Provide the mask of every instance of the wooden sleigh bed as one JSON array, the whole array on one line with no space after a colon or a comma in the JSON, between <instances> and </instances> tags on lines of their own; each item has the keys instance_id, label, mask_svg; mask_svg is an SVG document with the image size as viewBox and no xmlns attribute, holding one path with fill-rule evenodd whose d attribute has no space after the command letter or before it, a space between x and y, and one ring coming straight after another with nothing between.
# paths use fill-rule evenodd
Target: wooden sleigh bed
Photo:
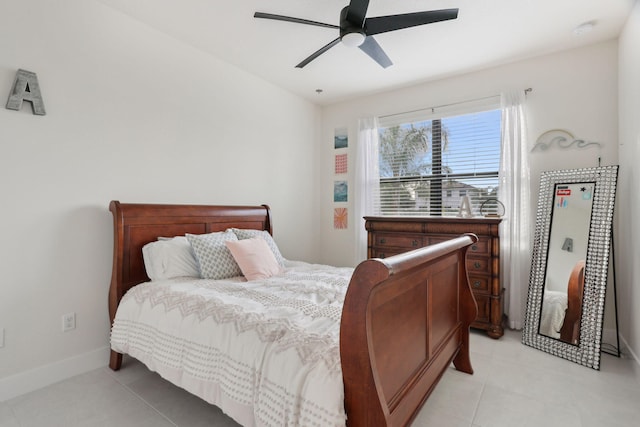
<instances>
[{"instance_id":1,"label":"wooden sleigh bed","mask_svg":"<svg viewBox=\"0 0 640 427\"><path fill-rule=\"evenodd\" d=\"M574 266L571 272L567 287L567 307L564 320L560 332L560 338L562 341L577 345L579 342L584 286L585 260L580 260Z\"/></svg>"},{"instance_id":2,"label":"wooden sleigh bed","mask_svg":"<svg viewBox=\"0 0 640 427\"><path fill-rule=\"evenodd\" d=\"M452 361L457 370L472 374L469 353L469 327L477 315L477 307L468 283L465 262L467 248L477 240L476 236L469 234L448 241L384 259L369 259L358 265L352 275L345 296L340 325L339 349L344 387L344 405L348 426L404 426L409 425ZM122 297L130 289L147 280L141 248L160 237L210 233L234 228L272 231L269 206L219 206L128 204L112 201L110 207L114 220L114 245L112 277L109 294L109 312L112 325ZM109 365L112 370L120 370L123 355L112 350Z\"/></svg>"}]
</instances>

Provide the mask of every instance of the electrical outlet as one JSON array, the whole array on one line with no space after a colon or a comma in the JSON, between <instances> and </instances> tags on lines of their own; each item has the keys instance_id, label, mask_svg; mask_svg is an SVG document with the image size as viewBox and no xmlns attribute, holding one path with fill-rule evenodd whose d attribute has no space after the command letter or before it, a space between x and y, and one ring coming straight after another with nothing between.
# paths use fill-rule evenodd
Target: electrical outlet
<instances>
[{"instance_id":1,"label":"electrical outlet","mask_svg":"<svg viewBox=\"0 0 640 427\"><path fill-rule=\"evenodd\" d=\"M4 335L5 331L4 328L0 328L0 348L4 347Z\"/></svg>"},{"instance_id":2,"label":"electrical outlet","mask_svg":"<svg viewBox=\"0 0 640 427\"><path fill-rule=\"evenodd\" d=\"M76 325L76 322L75 313L71 312L73 313L68 313L63 315L62 318L62 331L65 332L75 329Z\"/></svg>"}]
</instances>

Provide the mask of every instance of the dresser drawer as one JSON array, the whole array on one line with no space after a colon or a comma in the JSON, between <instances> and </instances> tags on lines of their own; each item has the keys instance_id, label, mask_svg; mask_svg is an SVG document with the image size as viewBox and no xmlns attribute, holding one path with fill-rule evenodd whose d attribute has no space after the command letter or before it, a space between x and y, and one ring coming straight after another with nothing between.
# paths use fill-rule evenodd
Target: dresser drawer
<instances>
[{"instance_id":1,"label":"dresser drawer","mask_svg":"<svg viewBox=\"0 0 640 427\"><path fill-rule=\"evenodd\" d=\"M474 257L467 256L467 271L471 274L477 273L482 274L491 274L491 265L489 262L489 258L479 257L478 258Z\"/></svg>"},{"instance_id":2,"label":"dresser drawer","mask_svg":"<svg viewBox=\"0 0 640 427\"><path fill-rule=\"evenodd\" d=\"M475 273L490 274L490 267L489 258L483 257L475 257L467 256L466 264L467 270L470 275Z\"/></svg>"},{"instance_id":3,"label":"dresser drawer","mask_svg":"<svg viewBox=\"0 0 640 427\"><path fill-rule=\"evenodd\" d=\"M446 241L456 237L458 236L450 235L429 235L425 238L427 239L427 245L431 245Z\"/></svg>"},{"instance_id":4,"label":"dresser drawer","mask_svg":"<svg viewBox=\"0 0 640 427\"><path fill-rule=\"evenodd\" d=\"M383 259L389 257L393 255L399 254L405 252L407 252L411 249L402 250L404 249L392 248L379 248L377 249L375 248L371 250L371 258L381 258Z\"/></svg>"},{"instance_id":5,"label":"dresser drawer","mask_svg":"<svg viewBox=\"0 0 640 427\"><path fill-rule=\"evenodd\" d=\"M470 246L467 253L473 255L477 254L478 255L490 255L490 244L489 239L485 238L479 238L479 240L474 244Z\"/></svg>"},{"instance_id":6,"label":"dresser drawer","mask_svg":"<svg viewBox=\"0 0 640 427\"><path fill-rule=\"evenodd\" d=\"M374 246L381 247L392 247L407 248L407 250L416 249L425 246L424 242L424 238L422 235L392 234L376 233L374 236Z\"/></svg>"},{"instance_id":7,"label":"dresser drawer","mask_svg":"<svg viewBox=\"0 0 640 427\"><path fill-rule=\"evenodd\" d=\"M488 238L484 237L479 237L478 241L469 247L468 254L479 255L490 255L490 242ZM427 238L426 244L430 245L438 243L452 239L460 235L429 235Z\"/></svg>"},{"instance_id":8,"label":"dresser drawer","mask_svg":"<svg viewBox=\"0 0 640 427\"><path fill-rule=\"evenodd\" d=\"M479 276L469 275L469 283L472 291L477 292L489 292L489 285L490 281L489 277L485 277Z\"/></svg>"}]
</instances>

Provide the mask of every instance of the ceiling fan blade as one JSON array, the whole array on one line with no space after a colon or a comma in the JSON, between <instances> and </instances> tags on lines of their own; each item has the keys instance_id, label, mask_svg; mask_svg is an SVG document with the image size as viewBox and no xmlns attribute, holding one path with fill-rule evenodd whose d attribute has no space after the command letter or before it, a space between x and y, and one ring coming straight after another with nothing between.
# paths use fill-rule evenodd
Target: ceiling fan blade
<instances>
[{"instance_id":1,"label":"ceiling fan blade","mask_svg":"<svg viewBox=\"0 0 640 427\"><path fill-rule=\"evenodd\" d=\"M427 24L449 20L456 19L458 14L458 9L445 9L438 10L386 16L367 18L365 22L365 34L369 36L386 32Z\"/></svg>"},{"instance_id":2,"label":"ceiling fan blade","mask_svg":"<svg viewBox=\"0 0 640 427\"><path fill-rule=\"evenodd\" d=\"M357 26L361 28L364 26L367 9L369 4L369 0L351 0L347 10L348 10L346 18L351 24Z\"/></svg>"},{"instance_id":3,"label":"ceiling fan blade","mask_svg":"<svg viewBox=\"0 0 640 427\"><path fill-rule=\"evenodd\" d=\"M297 68L302 68L322 54L340 42L340 36L315 52L300 63L295 67Z\"/></svg>"},{"instance_id":4,"label":"ceiling fan blade","mask_svg":"<svg viewBox=\"0 0 640 427\"><path fill-rule=\"evenodd\" d=\"M254 18L259 18L276 20L289 22L303 24L319 26L329 28L335 29L339 29L340 27L335 25L309 20L298 18L279 15L259 12L255 12Z\"/></svg>"},{"instance_id":5,"label":"ceiling fan blade","mask_svg":"<svg viewBox=\"0 0 640 427\"><path fill-rule=\"evenodd\" d=\"M373 59L381 66L385 69L393 64L381 47L373 37L369 36L365 40L363 44L359 46L360 49Z\"/></svg>"}]
</instances>

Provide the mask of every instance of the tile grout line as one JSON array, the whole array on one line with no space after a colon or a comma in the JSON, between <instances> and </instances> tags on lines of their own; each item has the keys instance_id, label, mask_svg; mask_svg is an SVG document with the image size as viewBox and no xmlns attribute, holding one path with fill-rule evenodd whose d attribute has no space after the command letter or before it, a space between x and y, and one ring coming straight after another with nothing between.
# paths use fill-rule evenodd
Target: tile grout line
<instances>
[{"instance_id":1,"label":"tile grout line","mask_svg":"<svg viewBox=\"0 0 640 427\"><path fill-rule=\"evenodd\" d=\"M478 423L477 425L476 422L477 415L483 395L485 392L486 384L486 380L482 382L482 390L480 394L474 410L470 427L476 426L481 427Z\"/></svg>"},{"instance_id":2,"label":"tile grout line","mask_svg":"<svg viewBox=\"0 0 640 427\"><path fill-rule=\"evenodd\" d=\"M119 379L113 372L110 368L107 367L107 371L110 376L122 387L137 398L167 421L174 427L180 427L164 414L157 409L157 408L128 386L121 381Z\"/></svg>"},{"instance_id":3,"label":"tile grout line","mask_svg":"<svg viewBox=\"0 0 640 427\"><path fill-rule=\"evenodd\" d=\"M23 424L18 416L15 411L12 405L7 405L9 408L13 417L17 422L18 423L18 427L22 427L23 425Z\"/></svg>"}]
</instances>

